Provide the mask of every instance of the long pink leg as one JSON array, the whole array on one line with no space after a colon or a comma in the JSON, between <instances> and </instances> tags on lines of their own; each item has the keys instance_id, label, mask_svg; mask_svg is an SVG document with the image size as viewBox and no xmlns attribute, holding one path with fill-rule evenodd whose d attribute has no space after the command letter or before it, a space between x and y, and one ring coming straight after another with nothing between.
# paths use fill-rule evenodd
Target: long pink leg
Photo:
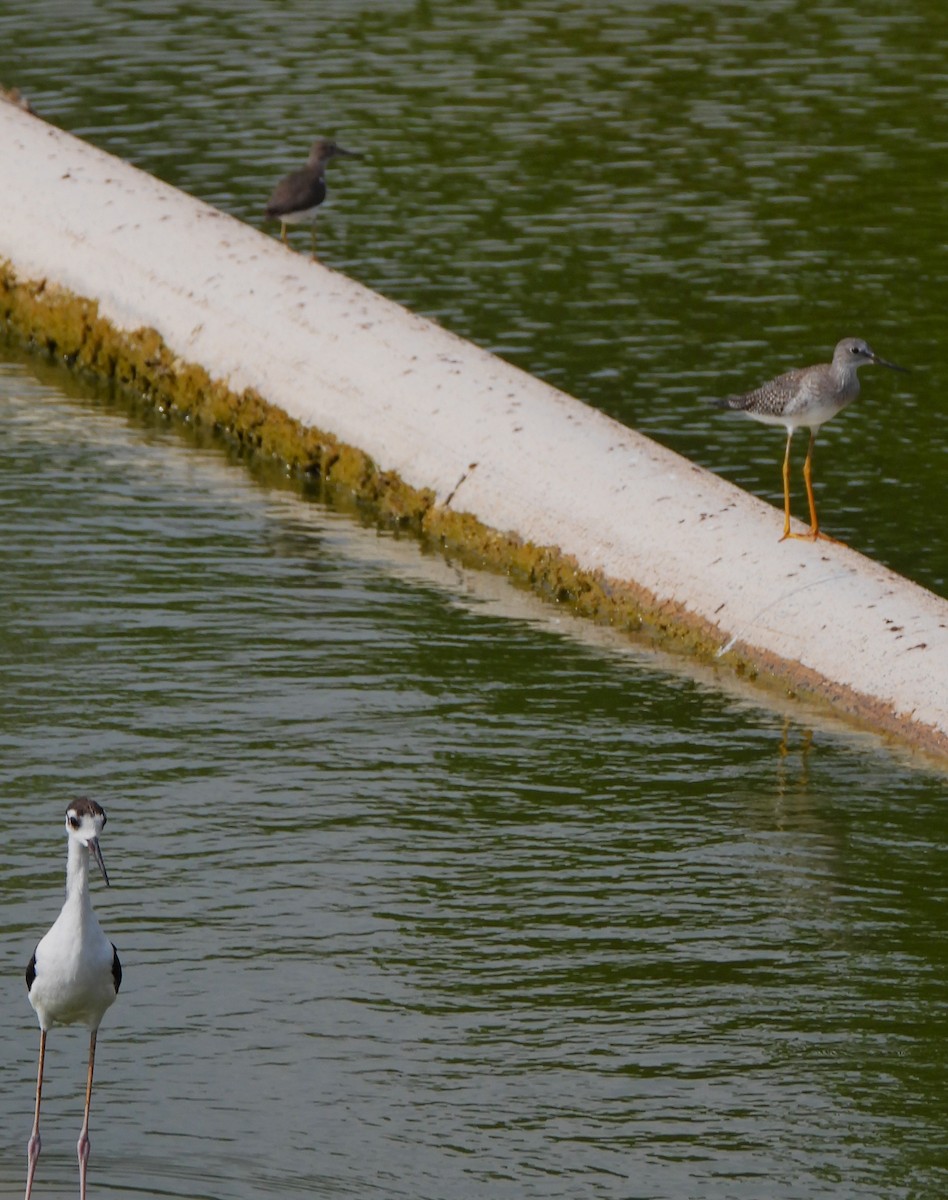
<instances>
[{"instance_id":1,"label":"long pink leg","mask_svg":"<svg viewBox=\"0 0 948 1200\"><path fill-rule=\"evenodd\" d=\"M41 1028L34 1121L30 1138L28 1144L28 1176L26 1185L25 1200L30 1200L31 1193L35 1172L41 1149L41 1139L39 1129L40 1113L47 1031Z\"/></svg>"},{"instance_id":2,"label":"long pink leg","mask_svg":"<svg viewBox=\"0 0 948 1200\"><path fill-rule=\"evenodd\" d=\"M84 1120L77 1146L80 1178L80 1200L86 1200L86 1182L88 1161L90 1152L90 1142L88 1134L97 1031L93 1030L90 1037L90 1047L85 1102Z\"/></svg>"}]
</instances>

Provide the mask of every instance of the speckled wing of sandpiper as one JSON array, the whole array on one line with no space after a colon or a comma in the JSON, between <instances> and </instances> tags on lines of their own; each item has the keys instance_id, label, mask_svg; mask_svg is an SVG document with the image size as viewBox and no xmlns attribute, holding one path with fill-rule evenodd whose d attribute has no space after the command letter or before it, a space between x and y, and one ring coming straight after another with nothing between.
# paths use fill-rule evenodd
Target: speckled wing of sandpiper
<instances>
[{"instance_id":1,"label":"speckled wing of sandpiper","mask_svg":"<svg viewBox=\"0 0 948 1200\"><path fill-rule=\"evenodd\" d=\"M728 397L719 402L719 406L753 415L772 418L776 421L793 416L808 407L816 382L814 368L799 368L788 371L747 393Z\"/></svg>"}]
</instances>

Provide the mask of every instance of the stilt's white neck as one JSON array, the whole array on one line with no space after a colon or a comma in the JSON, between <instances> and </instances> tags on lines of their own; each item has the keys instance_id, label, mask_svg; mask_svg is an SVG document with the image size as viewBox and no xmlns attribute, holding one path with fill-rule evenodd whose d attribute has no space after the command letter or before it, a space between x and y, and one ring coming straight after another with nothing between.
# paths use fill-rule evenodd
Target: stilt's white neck
<instances>
[{"instance_id":1,"label":"stilt's white neck","mask_svg":"<svg viewBox=\"0 0 948 1200\"><path fill-rule=\"evenodd\" d=\"M77 899L86 906L91 903L89 895L89 865L91 856L89 849L74 837L69 837L66 880L66 900Z\"/></svg>"}]
</instances>

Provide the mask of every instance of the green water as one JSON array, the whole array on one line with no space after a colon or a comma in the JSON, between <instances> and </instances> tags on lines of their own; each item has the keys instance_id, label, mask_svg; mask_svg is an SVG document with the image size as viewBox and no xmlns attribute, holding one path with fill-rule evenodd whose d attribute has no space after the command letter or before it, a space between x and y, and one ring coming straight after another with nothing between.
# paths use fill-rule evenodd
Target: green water
<instances>
[{"instance_id":1,"label":"green water","mask_svg":"<svg viewBox=\"0 0 948 1200\"><path fill-rule=\"evenodd\" d=\"M110 812L104 847L113 887L94 891L102 923L121 949L127 981L100 1034L90 1192L172 1196L583 1197L726 1200L927 1200L946 1193L944 780L914 760L696 667L647 653L248 472L241 464L8 347L0 353L0 882L4 903L0 1181L11 1196L22 1186L38 1040L20 972L61 901L65 799L88 791ZM370 156L334 165L319 239L325 260L765 496L779 499L780 434L709 413L702 401L827 354L839 336L855 332L914 374L863 373L864 398L821 433L815 478L825 527L928 586L945 591L943 508L945 9L934 4L870 5L339 3L207 6L6 4L0 14L0 82L20 85L48 118L253 223L274 183L322 132ZM73 1190L84 1050L81 1030L51 1034L38 1195Z\"/></svg>"}]
</instances>

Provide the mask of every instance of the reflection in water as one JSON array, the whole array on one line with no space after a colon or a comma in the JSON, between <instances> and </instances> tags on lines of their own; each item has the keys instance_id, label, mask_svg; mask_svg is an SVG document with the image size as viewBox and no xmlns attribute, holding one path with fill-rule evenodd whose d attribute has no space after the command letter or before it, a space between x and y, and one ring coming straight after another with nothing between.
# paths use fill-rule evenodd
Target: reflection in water
<instances>
[{"instance_id":1,"label":"reflection in water","mask_svg":"<svg viewBox=\"0 0 948 1200\"><path fill-rule=\"evenodd\" d=\"M802 734L802 739L799 751L801 757L803 769L803 782L806 778L806 770L809 752L813 741L813 734L811 729L803 729ZM789 718L784 718L782 733L779 749L780 758L785 760L791 752L789 741L792 726Z\"/></svg>"}]
</instances>

